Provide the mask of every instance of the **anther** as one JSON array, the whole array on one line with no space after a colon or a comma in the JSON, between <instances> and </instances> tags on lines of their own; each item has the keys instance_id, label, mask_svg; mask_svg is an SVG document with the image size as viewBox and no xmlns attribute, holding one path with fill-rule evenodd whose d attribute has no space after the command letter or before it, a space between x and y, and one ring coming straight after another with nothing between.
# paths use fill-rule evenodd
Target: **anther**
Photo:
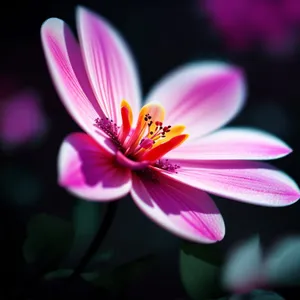
<instances>
[{"instance_id":1,"label":"anther","mask_svg":"<svg viewBox=\"0 0 300 300\"><path fill-rule=\"evenodd\" d=\"M168 161L168 159L164 159L166 160L158 160L155 164L155 166L166 171L172 172L174 173L178 173L177 170L181 167L177 164L173 164Z\"/></svg>"},{"instance_id":2,"label":"anther","mask_svg":"<svg viewBox=\"0 0 300 300\"><path fill-rule=\"evenodd\" d=\"M99 128L105 133L114 141L117 146L121 146L119 141L118 138L118 134L119 128L116 123L112 122L114 121L110 119L106 117L107 118L99 118L95 119L95 125Z\"/></svg>"},{"instance_id":3,"label":"anther","mask_svg":"<svg viewBox=\"0 0 300 300\"><path fill-rule=\"evenodd\" d=\"M149 149L152 148L152 147L154 143L154 141L153 140L148 138L145 138L141 140L140 145L141 147L145 149Z\"/></svg>"}]
</instances>

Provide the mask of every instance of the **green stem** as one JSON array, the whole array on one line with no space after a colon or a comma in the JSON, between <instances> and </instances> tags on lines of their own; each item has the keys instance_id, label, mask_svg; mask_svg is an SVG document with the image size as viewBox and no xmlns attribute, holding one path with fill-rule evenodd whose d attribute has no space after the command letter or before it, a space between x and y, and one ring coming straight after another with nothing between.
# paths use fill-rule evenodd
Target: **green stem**
<instances>
[{"instance_id":1,"label":"green stem","mask_svg":"<svg viewBox=\"0 0 300 300\"><path fill-rule=\"evenodd\" d=\"M85 254L81 259L79 263L72 273L68 279L69 282L71 282L78 277L82 273L89 262L93 256L97 251L100 247L104 239L112 224L116 212L118 201L113 201L108 203L106 213L103 221L95 237L90 246Z\"/></svg>"},{"instance_id":2,"label":"green stem","mask_svg":"<svg viewBox=\"0 0 300 300\"><path fill-rule=\"evenodd\" d=\"M79 263L67 280L65 287L57 296L56 294L56 299L65 299L64 294L68 292L70 287L74 280L80 277L80 275L84 270L87 265L90 261L93 256L97 251L99 249L111 226L116 212L117 206L118 201L113 201L108 203L104 219L95 237L90 246L84 255L81 259ZM49 266L53 266L53 263L47 264L38 270L33 276L25 286L26 287L14 295L14 299L25 299L29 294L34 293L33 287L38 284L41 280L43 276L49 268ZM49 294L45 299L52 299Z\"/></svg>"}]
</instances>

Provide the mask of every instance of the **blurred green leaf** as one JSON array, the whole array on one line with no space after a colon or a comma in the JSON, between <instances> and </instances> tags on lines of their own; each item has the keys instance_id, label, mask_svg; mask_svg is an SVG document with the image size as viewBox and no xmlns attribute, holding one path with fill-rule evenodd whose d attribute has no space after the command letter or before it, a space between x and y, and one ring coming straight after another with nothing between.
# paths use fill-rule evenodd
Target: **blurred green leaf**
<instances>
[{"instance_id":1,"label":"blurred green leaf","mask_svg":"<svg viewBox=\"0 0 300 300\"><path fill-rule=\"evenodd\" d=\"M46 214L39 214L33 217L32 217L27 226L27 238L23 246L23 255L28 263L41 262L56 263L69 251L73 238L73 228L71 223L57 217Z\"/></svg>"},{"instance_id":2,"label":"blurred green leaf","mask_svg":"<svg viewBox=\"0 0 300 300\"><path fill-rule=\"evenodd\" d=\"M74 271L73 269L58 269L45 274L44 279L46 280L63 279L68 277L71 276ZM84 280L89 281L89 282L94 280L98 277L98 273L94 272L85 272L87 273L82 273L81 276Z\"/></svg>"},{"instance_id":3,"label":"blurred green leaf","mask_svg":"<svg viewBox=\"0 0 300 300\"><path fill-rule=\"evenodd\" d=\"M87 273L82 273L81 276L85 281L90 282L94 281L95 280L99 277L99 274L96 272L85 272Z\"/></svg>"},{"instance_id":4,"label":"blurred green leaf","mask_svg":"<svg viewBox=\"0 0 300 300\"><path fill-rule=\"evenodd\" d=\"M60 279L68 277L73 273L73 270L71 269L60 269L47 273L44 277L44 279L47 280Z\"/></svg>"},{"instance_id":5,"label":"blurred green leaf","mask_svg":"<svg viewBox=\"0 0 300 300\"><path fill-rule=\"evenodd\" d=\"M121 297L126 290L129 285L134 283L137 279L150 269L154 261L154 256L150 255L139 259L132 262L127 263L116 268L111 270L99 272L85 272L81 274L81 278L88 282L98 289L105 293L109 293L110 299L113 299L117 297ZM47 280L64 279L68 277L73 273L73 269L58 269L48 273L43 277Z\"/></svg>"},{"instance_id":6,"label":"blurred green leaf","mask_svg":"<svg viewBox=\"0 0 300 300\"><path fill-rule=\"evenodd\" d=\"M247 294L237 295L233 295L226 299L231 300L284 300L284 298L274 292L265 290L255 290Z\"/></svg>"},{"instance_id":7,"label":"blurred green leaf","mask_svg":"<svg viewBox=\"0 0 300 300\"><path fill-rule=\"evenodd\" d=\"M266 261L266 266L265 264L266 271L266 275L269 283L277 285L300 285L300 237L289 237L283 239L275 245L268 255Z\"/></svg>"},{"instance_id":8,"label":"blurred green leaf","mask_svg":"<svg viewBox=\"0 0 300 300\"><path fill-rule=\"evenodd\" d=\"M78 199L74 207L73 212L73 217L74 237L72 245L71 250L68 256L68 260L72 262L72 265L78 263L78 261L87 250L94 238L101 225L103 215L104 211L104 205L96 203L85 201ZM100 253L101 255L96 254L92 260L93 262L97 260L104 259L109 259L109 257L104 255Z\"/></svg>"},{"instance_id":9,"label":"blurred green leaf","mask_svg":"<svg viewBox=\"0 0 300 300\"><path fill-rule=\"evenodd\" d=\"M184 241L182 241L181 248L186 254L189 254L194 256L209 263L214 265L219 266L223 263L224 258L223 256L223 252L220 247L219 244L201 244Z\"/></svg>"},{"instance_id":10,"label":"blurred green leaf","mask_svg":"<svg viewBox=\"0 0 300 300\"><path fill-rule=\"evenodd\" d=\"M241 243L232 250L223 268L222 278L222 282L225 287L230 290L238 292L241 291L248 291L254 288L259 287L261 283L260 281L263 276L261 276L263 270L262 259L262 252L258 236L245 241Z\"/></svg>"},{"instance_id":11,"label":"blurred green leaf","mask_svg":"<svg viewBox=\"0 0 300 300\"><path fill-rule=\"evenodd\" d=\"M97 262L101 262L110 260L113 257L114 253L114 249L112 249L110 250L96 253L95 258L94 256L93 261Z\"/></svg>"},{"instance_id":12,"label":"blurred green leaf","mask_svg":"<svg viewBox=\"0 0 300 300\"><path fill-rule=\"evenodd\" d=\"M134 261L124 264L116 268L109 272L99 273L96 277L94 272L89 274L87 273L82 275L83 278L98 287L107 289L111 291L116 294L122 293L126 288L126 287L132 283L149 270L155 259L154 255L149 255Z\"/></svg>"},{"instance_id":13,"label":"blurred green leaf","mask_svg":"<svg viewBox=\"0 0 300 300\"><path fill-rule=\"evenodd\" d=\"M114 280L118 283L118 286L122 288L129 284L131 282L135 280L149 270L155 259L154 255L149 255L132 262L127 263L119 267L114 270L113 275Z\"/></svg>"},{"instance_id":14,"label":"blurred green leaf","mask_svg":"<svg viewBox=\"0 0 300 300\"><path fill-rule=\"evenodd\" d=\"M220 272L220 268L219 266L222 260L220 249L218 244L209 245L205 244L199 244L184 242L181 248L180 255L180 271L181 279L186 291L191 298L197 300L219 297L222 295L222 291L219 280Z\"/></svg>"}]
</instances>

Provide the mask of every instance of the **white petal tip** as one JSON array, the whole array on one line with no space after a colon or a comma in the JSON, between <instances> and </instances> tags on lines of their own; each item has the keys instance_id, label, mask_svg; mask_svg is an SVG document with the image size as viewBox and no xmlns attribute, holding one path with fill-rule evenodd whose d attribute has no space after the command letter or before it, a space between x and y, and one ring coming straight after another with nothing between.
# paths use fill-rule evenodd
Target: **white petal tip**
<instances>
[{"instance_id":1,"label":"white petal tip","mask_svg":"<svg viewBox=\"0 0 300 300\"><path fill-rule=\"evenodd\" d=\"M290 188L283 197L284 199L281 200L277 202L271 204L268 206L275 207L284 207L289 206L297 202L300 198L300 191L298 186L292 186L294 187L290 187Z\"/></svg>"},{"instance_id":2,"label":"white petal tip","mask_svg":"<svg viewBox=\"0 0 300 300\"><path fill-rule=\"evenodd\" d=\"M90 16L94 16L98 18L100 18L100 16L98 15L92 10L82 5L78 5L77 7L76 5L75 12L76 20L80 20L82 18Z\"/></svg>"},{"instance_id":3,"label":"white petal tip","mask_svg":"<svg viewBox=\"0 0 300 300\"><path fill-rule=\"evenodd\" d=\"M83 13L91 11L89 9L82 5L77 5L75 9L75 13L78 17L78 15Z\"/></svg>"},{"instance_id":4,"label":"white petal tip","mask_svg":"<svg viewBox=\"0 0 300 300\"><path fill-rule=\"evenodd\" d=\"M297 202L298 202L298 201L300 198L300 193L299 189L296 191L295 192L293 195L293 199L295 200L290 201L288 204L288 206Z\"/></svg>"},{"instance_id":5,"label":"white petal tip","mask_svg":"<svg viewBox=\"0 0 300 300\"><path fill-rule=\"evenodd\" d=\"M64 23L61 19L53 17L51 18L50 18L44 21L41 26L41 32L44 32L46 29L55 27L58 24Z\"/></svg>"},{"instance_id":6,"label":"white petal tip","mask_svg":"<svg viewBox=\"0 0 300 300\"><path fill-rule=\"evenodd\" d=\"M282 149L282 155L279 157L283 157L288 155L292 153L293 152L293 148L292 150L289 146L285 145L284 146Z\"/></svg>"}]
</instances>

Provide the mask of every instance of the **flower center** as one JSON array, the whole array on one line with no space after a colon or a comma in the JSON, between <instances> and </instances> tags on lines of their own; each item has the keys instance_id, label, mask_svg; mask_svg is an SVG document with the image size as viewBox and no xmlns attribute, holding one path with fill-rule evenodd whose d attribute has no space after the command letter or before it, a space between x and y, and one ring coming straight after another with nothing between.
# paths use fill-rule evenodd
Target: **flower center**
<instances>
[{"instance_id":1,"label":"flower center","mask_svg":"<svg viewBox=\"0 0 300 300\"><path fill-rule=\"evenodd\" d=\"M95 125L99 128L115 143L119 150L117 157L118 162L123 165L134 169L145 168L145 165L152 165L159 168L170 171L175 172L178 167L171 164L166 160L160 159L168 152L182 144L187 139L188 135L182 133L186 127L182 125L166 126L163 124L165 112L163 107L158 104L148 104L141 108L135 128L132 126L133 118L131 107L124 99L121 104L121 111L122 123L120 127L112 120L108 118L96 118Z\"/></svg>"}]
</instances>

